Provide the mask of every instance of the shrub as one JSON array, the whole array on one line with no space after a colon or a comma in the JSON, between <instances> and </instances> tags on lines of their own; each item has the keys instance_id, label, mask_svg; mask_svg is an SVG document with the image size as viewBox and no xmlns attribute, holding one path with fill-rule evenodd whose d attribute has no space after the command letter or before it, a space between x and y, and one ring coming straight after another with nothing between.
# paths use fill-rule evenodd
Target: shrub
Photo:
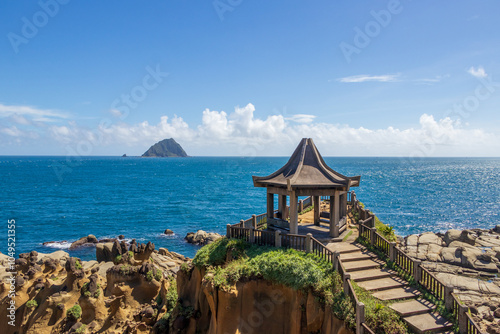
<instances>
[{"instance_id":1,"label":"shrub","mask_svg":"<svg viewBox=\"0 0 500 334\"><path fill-rule=\"evenodd\" d=\"M163 272L160 270L158 268L154 276L154 279L158 281L159 283L162 280L163 276Z\"/></svg>"},{"instance_id":2,"label":"shrub","mask_svg":"<svg viewBox=\"0 0 500 334\"><path fill-rule=\"evenodd\" d=\"M82 265L80 261L77 259L75 262L75 268L78 270L82 269Z\"/></svg>"},{"instance_id":3,"label":"shrub","mask_svg":"<svg viewBox=\"0 0 500 334\"><path fill-rule=\"evenodd\" d=\"M37 304L36 300L28 300L30 301L26 302L26 306L27 308L31 308L35 309L34 308L38 307L38 302Z\"/></svg>"},{"instance_id":4,"label":"shrub","mask_svg":"<svg viewBox=\"0 0 500 334\"><path fill-rule=\"evenodd\" d=\"M147 272L146 277L147 281L152 281L153 279L153 271L151 270Z\"/></svg>"},{"instance_id":5,"label":"shrub","mask_svg":"<svg viewBox=\"0 0 500 334\"><path fill-rule=\"evenodd\" d=\"M114 262L116 263L120 263L122 259L122 255L117 255L115 258Z\"/></svg>"},{"instance_id":6,"label":"shrub","mask_svg":"<svg viewBox=\"0 0 500 334\"><path fill-rule=\"evenodd\" d=\"M78 334L82 334L86 332L86 327L88 327L84 324L82 324L79 328L75 330L75 333Z\"/></svg>"},{"instance_id":7,"label":"shrub","mask_svg":"<svg viewBox=\"0 0 500 334\"><path fill-rule=\"evenodd\" d=\"M81 308L78 304L76 305L74 305L74 306L67 310L66 314L67 318L74 320L78 320L81 316L82 309Z\"/></svg>"}]
</instances>

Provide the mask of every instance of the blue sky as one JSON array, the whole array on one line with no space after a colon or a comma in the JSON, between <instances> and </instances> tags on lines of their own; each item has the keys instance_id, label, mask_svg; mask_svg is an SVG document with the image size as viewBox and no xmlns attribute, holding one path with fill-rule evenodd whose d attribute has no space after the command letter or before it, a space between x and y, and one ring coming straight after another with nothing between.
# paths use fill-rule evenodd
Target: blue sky
<instances>
[{"instance_id":1,"label":"blue sky","mask_svg":"<svg viewBox=\"0 0 500 334\"><path fill-rule=\"evenodd\" d=\"M272 1L227 0L205 1L71 1L67 0L17 1L0 2L0 154L43 155L141 155L152 143L172 136L192 155L288 155L302 137L312 137L324 155L395 156L500 156L500 40L499 1L441 1Z\"/></svg>"}]
</instances>

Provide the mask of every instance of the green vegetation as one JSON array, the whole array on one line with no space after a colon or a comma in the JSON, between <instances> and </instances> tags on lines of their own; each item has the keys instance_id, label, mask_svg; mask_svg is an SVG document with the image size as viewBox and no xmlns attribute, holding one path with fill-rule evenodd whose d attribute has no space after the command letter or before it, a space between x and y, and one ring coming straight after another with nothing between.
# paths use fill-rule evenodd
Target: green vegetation
<instances>
[{"instance_id":1,"label":"green vegetation","mask_svg":"<svg viewBox=\"0 0 500 334\"><path fill-rule=\"evenodd\" d=\"M158 281L159 283L163 277L163 272L159 269L157 269L155 275L154 274L154 279Z\"/></svg>"},{"instance_id":2,"label":"green vegetation","mask_svg":"<svg viewBox=\"0 0 500 334\"><path fill-rule=\"evenodd\" d=\"M314 209L314 205L312 205L308 207L298 214L301 215L302 215L313 210Z\"/></svg>"},{"instance_id":3,"label":"green vegetation","mask_svg":"<svg viewBox=\"0 0 500 334\"><path fill-rule=\"evenodd\" d=\"M82 324L79 328L75 330L75 333L78 334L82 334L86 332L86 327L88 327L84 324Z\"/></svg>"},{"instance_id":4,"label":"green vegetation","mask_svg":"<svg viewBox=\"0 0 500 334\"><path fill-rule=\"evenodd\" d=\"M26 306L27 308L31 308L35 309L34 308L38 307L38 302L37 304L36 300L28 300L30 301L26 302Z\"/></svg>"},{"instance_id":5,"label":"green vegetation","mask_svg":"<svg viewBox=\"0 0 500 334\"><path fill-rule=\"evenodd\" d=\"M185 273L188 273L190 270L190 268L188 264L184 262L184 263L181 264L180 269L182 271Z\"/></svg>"},{"instance_id":6,"label":"green vegetation","mask_svg":"<svg viewBox=\"0 0 500 334\"><path fill-rule=\"evenodd\" d=\"M133 259L134 257L134 252L132 251L128 251L128 255L129 259Z\"/></svg>"},{"instance_id":7,"label":"green vegetation","mask_svg":"<svg viewBox=\"0 0 500 334\"><path fill-rule=\"evenodd\" d=\"M122 259L122 255L117 255L114 260L115 265L116 264L120 263Z\"/></svg>"},{"instance_id":8,"label":"green vegetation","mask_svg":"<svg viewBox=\"0 0 500 334\"><path fill-rule=\"evenodd\" d=\"M153 279L153 271L151 270L146 273L146 277L147 281L152 281Z\"/></svg>"},{"instance_id":9,"label":"green vegetation","mask_svg":"<svg viewBox=\"0 0 500 334\"><path fill-rule=\"evenodd\" d=\"M165 299L166 313L158 320L157 324L159 332L163 333L168 332L169 326L174 310L179 307L177 301L178 303L177 284L175 277L170 277L169 282L169 287L165 295ZM156 299L157 306L160 306L163 301L161 295L158 295Z\"/></svg>"},{"instance_id":10,"label":"green vegetation","mask_svg":"<svg viewBox=\"0 0 500 334\"><path fill-rule=\"evenodd\" d=\"M81 316L82 309L81 308L78 304L76 305L74 305L74 306L67 310L66 314L67 318L74 320L78 320Z\"/></svg>"},{"instance_id":11,"label":"green vegetation","mask_svg":"<svg viewBox=\"0 0 500 334\"><path fill-rule=\"evenodd\" d=\"M75 264L75 268L78 270L82 269L82 265L80 261L77 259L76 258Z\"/></svg>"},{"instance_id":12,"label":"green vegetation","mask_svg":"<svg viewBox=\"0 0 500 334\"><path fill-rule=\"evenodd\" d=\"M365 305L365 321L367 325L377 333L409 333L406 325L397 313L389 307L390 301L381 301L372 296L369 292L359 286L354 282L352 282L358 300Z\"/></svg>"},{"instance_id":13,"label":"green vegetation","mask_svg":"<svg viewBox=\"0 0 500 334\"><path fill-rule=\"evenodd\" d=\"M87 283L84 283L81 289L81 293L86 297L92 297L97 298L99 297L101 292L100 285L101 284L97 284L97 289L93 295L91 293L88 288L89 282L85 282Z\"/></svg>"},{"instance_id":14,"label":"green vegetation","mask_svg":"<svg viewBox=\"0 0 500 334\"><path fill-rule=\"evenodd\" d=\"M342 241L345 242L353 232L352 230L349 230L345 237L344 237Z\"/></svg>"},{"instance_id":15,"label":"green vegetation","mask_svg":"<svg viewBox=\"0 0 500 334\"><path fill-rule=\"evenodd\" d=\"M331 275L333 271L330 264L315 255L288 249L265 247L261 247L236 239L221 238L215 242L200 249L193 260L194 265L198 267L207 267L208 278L219 288L226 289L243 277L260 277L277 284L282 284L297 290L306 290L310 288L319 292L326 292L331 285ZM233 259L226 264L226 258Z\"/></svg>"},{"instance_id":16,"label":"green vegetation","mask_svg":"<svg viewBox=\"0 0 500 334\"><path fill-rule=\"evenodd\" d=\"M394 232L394 227L386 225L380 221L378 217L374 215L375 222L375 226L378 232L386 239L390 242L396 242L397 240L396 236Z\"/></svg>"}]
</instances>

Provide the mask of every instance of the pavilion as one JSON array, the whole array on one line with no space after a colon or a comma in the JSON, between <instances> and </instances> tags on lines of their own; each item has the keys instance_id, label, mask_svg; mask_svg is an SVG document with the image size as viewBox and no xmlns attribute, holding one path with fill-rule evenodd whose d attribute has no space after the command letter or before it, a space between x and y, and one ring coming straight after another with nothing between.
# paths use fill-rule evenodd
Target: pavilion
<instances>
[{"instance_id":1,"label":"pavilion","mask_svg":"<svg viewBox=\"0 0 500 334\"><path fill-rule=\"evenodd\" d=\"M349 177L345 176L335 171L326 164L311 138L303 138L287 163L279 170L267 176L261 177L253 176L254 187L267 187L267 214L268 224L275 222L288 225L284 219L286 217L287 195L290 199L289 221L289 230L291 234L298 234L298 196L312 196L314 208L314 224L319 225L320 221L320 196L330 196L330 222L329 233L331 237L339 237L339 221L347 212L347 194L351 187L359 186L361 176ZM274 194L278 194L278 217L274 217Z\"/></svg>"}]
</instances>

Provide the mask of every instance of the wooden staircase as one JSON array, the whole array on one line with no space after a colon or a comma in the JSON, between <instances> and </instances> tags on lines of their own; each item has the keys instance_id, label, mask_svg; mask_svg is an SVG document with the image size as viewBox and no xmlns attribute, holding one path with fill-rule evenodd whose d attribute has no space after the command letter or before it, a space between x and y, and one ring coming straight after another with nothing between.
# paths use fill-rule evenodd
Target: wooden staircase
<instances>
[{"instance_id":1,"label":"wooden staircase","mask_svg":"<svg viewBox=\"0 0 500 334\"><path fill-rule=\"evenodd\" d=\"M369 251L364 247L357 244L343 243L331 250L340 252L340 258L347 272L351 275L351 279L361 287L372 293L374 297L380 300L391 302L390 307L398 313L407 324L410 329L416 333L424 333L428 332L437 333L449 332L453 325L452 322L441 316L436 311L436 306L428 301L420 298L420 291L410 286L408 282L398 276L396 272L382 267L384 262L378 258L375 254Z\"/></svg>"}]
</instances>

